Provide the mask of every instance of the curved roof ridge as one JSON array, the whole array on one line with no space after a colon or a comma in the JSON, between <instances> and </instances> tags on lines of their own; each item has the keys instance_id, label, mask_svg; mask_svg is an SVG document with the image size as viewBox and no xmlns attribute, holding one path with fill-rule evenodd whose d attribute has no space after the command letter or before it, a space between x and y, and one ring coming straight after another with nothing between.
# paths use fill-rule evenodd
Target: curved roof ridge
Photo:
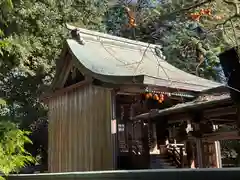
<instances>
[{"instance_id":1,"label":"curved roof ridge","mask_svg":"<svg viewBox=\"0 0 240 180\"><path fill-rule=\"evenodd\" d=\"M103 32L99 32L82 28L80 28L75 26L67 25L72 29L78 29L80 32L80 34L83 39L90 40L98 41L101 40L104 42L109 42L113 43L114 41L117 45L121 45L121 42L124 46L129 45L134 45L138 47L140 46L144 47L153 48L157 47L162 48L162 46L157 44L153 44L139 41L125 38L108 34L107 34Z\"/></svg>"}]
</instances>

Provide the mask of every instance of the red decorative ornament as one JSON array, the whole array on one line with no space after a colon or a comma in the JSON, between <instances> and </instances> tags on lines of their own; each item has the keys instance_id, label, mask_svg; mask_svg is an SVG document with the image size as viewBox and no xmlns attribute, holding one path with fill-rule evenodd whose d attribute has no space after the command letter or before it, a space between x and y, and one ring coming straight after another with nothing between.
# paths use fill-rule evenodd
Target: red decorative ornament
<instances>
[{"instance_id":1,"label":"red decorative ornament","mask_svg":"<svg viewBox=\"0 0 240 180\"><path fill-rule=\"evenodd\" d=\"M199 21L202 16L211 16L212 14L212 13L211 9L207 8L209 9L202 9L198 12L192 13L190 15L191 19L195 21Z\"/></svg>"},{"instance_id":2,"label":"red decorative ornament","mask_svg":"<svg viewBox=\"0 0 240 180\"><path fill-rule=\"evenodd\" d=\"M145 99L152 99L158 101L159 103L163 103L165 99L165 95L164 94L154 93L145 93Z\"/></svg>"},{"instance_id":3,"label":"red decorative ornament","mask_svg":"<svg viewBox=\"0 0 240 180\"><path fill-rule=\"evenodd\" d=\"M127 11L128 21L129 21L128 24L129 27L134 28L137 26L136 23L135 15L134 15L133 11L130 11L132 10L128 7L125 7L126 13Z\"/></svg>"}]
</instances>

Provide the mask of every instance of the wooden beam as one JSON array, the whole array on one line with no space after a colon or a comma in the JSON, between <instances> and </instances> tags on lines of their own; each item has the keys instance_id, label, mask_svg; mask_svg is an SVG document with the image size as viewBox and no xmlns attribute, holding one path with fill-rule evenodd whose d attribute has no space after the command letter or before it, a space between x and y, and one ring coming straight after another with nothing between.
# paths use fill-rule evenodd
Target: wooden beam
<instances>
[{"instance_id":1,"label":"wooden beam","mask_svg":"<svg viewBox=\"0 0 240 180\"><path fill-rule=\"evenodd\" d=\"M179 114L170 116L168 116L168 122L171 123L176 122L187 121L192 119L189 113L183 113Z\"/></svg>"},{"instance_id":2,"label":"wooden beam","mask_svg":"<svg viewBox=\"0 0 240 180\"><path fill-rule=\"evenodd\" d=\"M226 119L216 118L212 118L208 120L211 121L217 121L224 122L228 122L237 121L234 119Z\"/></svg>"},{"instance_id":3,"label":"wooden beam","mask_svg":"<svg viewBox=\"0 0 240 180\"><path fill-rule=\"evenodd\" d=\"M214 117L218 117L226 115L231 115L236 114L236 110L237 111L236 107L232 106L228 106L226 107L216 108L208 110L205 110L203 113L204 117L208 117L209 118Z\"/></svg>"},{"instance_id":4,"label":"wooden beam","mask_svg":"<svg viewBox=\"0 0 240 180\"><path fill-rule=\"evenodd\" d=\"M145 86L141 85L143 84L138 84L132 85L128 84L130 85L121 85L121 87L120 87L118 92L116 93L119 94L123 94L128 93L135 94L144 93L145 91Z\"/></svg>"},{"instance_id":5,"label":"wooden beam","mask_svg":"<svg viewBox=\"0 0 240 180\"><path fill-rule=\"evenodd\" d=\"M54 98L68 92L74 90L72 89L76 89L84 86L88 84L91 84L92 80L85 80L83 81L82 81L67 87L59 90L54 91L53 93L44 95L41 98L40 96L40 100L44 102L44 103L48 103L50 99Z\"/></svg>"},{"instance_id":6,"label":"wooden beam","mask_svg":"<svg viewBox=\"0 0 240 180\"><path fill-rule=\"evenodd\" d=\"M222 140L233 140L240 139L240 136L238 135L238 131L232 131L230 132L217 132L209 134L204 134L202 139L207 140L215 141Z\"/></svg>"}]
</instances>

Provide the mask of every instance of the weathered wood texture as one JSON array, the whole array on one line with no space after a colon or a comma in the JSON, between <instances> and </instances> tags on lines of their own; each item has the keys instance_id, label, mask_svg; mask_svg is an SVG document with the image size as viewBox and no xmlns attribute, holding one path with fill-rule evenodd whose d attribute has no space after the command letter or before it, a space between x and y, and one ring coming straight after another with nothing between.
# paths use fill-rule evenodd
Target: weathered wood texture
<instances>
[{"instance_id":1,"label":"weathered wood texture","mask_svg":"<svg viewBox=\"0 0 240 180\"><path fill-rule=\"evenodd\" d=\"M23 175L15 176L11 176L6 180L60 180L58 179L65 180L87 180L85 179L94 180L102 180L100 179L109 180L160 180L158 179L165 180L204 180L209 179L209 180L213 179L222 180L240 180L240 168L227 168L225 169L182 169L174 170L176 169L168 170L149 170L127 171L122 171L100 172L93 172L79 173L81 172L73 173L65 173L49 174Z\"/></svg>"},{"instance_id":2,"label":"weathered wood texture","mask_svg":"<svg viewBox=\"0 0 240 180\"><path fill-rule=\"evenodd\" d=\"M83 171L105 170L109 170L113 168L113 160L111 132L111 92L110 90L90 85L86 85L82 87L78 87L53 98L49 102L49 168L49 172L60 172Z\"/></svg>"}]
</instances>

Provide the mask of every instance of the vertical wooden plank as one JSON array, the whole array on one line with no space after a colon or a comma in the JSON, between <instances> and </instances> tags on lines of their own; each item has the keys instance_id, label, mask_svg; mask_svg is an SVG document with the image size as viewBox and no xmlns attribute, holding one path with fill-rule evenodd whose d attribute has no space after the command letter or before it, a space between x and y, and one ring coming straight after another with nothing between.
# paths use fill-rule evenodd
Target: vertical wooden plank
<instances>
[{"instance_id":1,"label":"vertical wooden plank","mask_svg":"<svg viewBox=\"0 0 240 180\"><path fill-rule=\"evenodd\" d=\"M115 120L117 122L116 116L116 95L114 91L109 91L108 94L109 92L109 97L110 101L109 99L110 107L109 107L111 110L111 114L110 121L111 119L110 126L110 137L111 145L110 143L111 148L111 152L113 156L112 159L112 166L113 168L111 169L117 169L117 163L118 147L118 136L117 132L114 134L112 134L111 126L112 120ZM116 122L116 126L119 126L117 125L119 123L117 123ZM117 127L115 127L117 128L119 127Z\"/></svg>"},{"instance_id":2,"label":"vertical wooden plank","mask_svg":"<svg viewBox=\"0 0 240 180\"><path fill-rule=\"evenodd\" d=\"M73 159L74 154L74 150L73 146L74 148L73 142L75 138L74 136L73 138L74 124L74 113L73 115L74 107L73 101L74 99L74 91L69 91L70 96L69 101L69 111L70 115L69 122L69 138L68 140L70 144L69 149L69 160L70 158L69 167L70 167L68 171L74 171L74 157Z\"/></svg>"},{"instance_id":3,"label":"vertical wooden plank","mask_svg":"<svg viewBox=\"0 0 240 180\"><path fill-rule=\"evenodd\" d=\"M106 134L107 138L108 145L107 147L108 151L106 155L107 155L108 161L107 169L110 170L112 170L118 167L115 166L115 162L113 158L114 158L113 153L114 149L112 148L114 147L113 144L112 136L111 131L111 124L112 116L112 111L116 111L114 110L116 109L112 109L112 92L110 90L106 90L107 98L106 97L107 101L107 108L106 110L108 115L107 115L108 117L106 118L107 128ZM114 113L116 112L113 112Z\"/></svg>"},{"instance_id":4,"label":"vertical wooden plank","mask_svg":"<svg viewBox=\"0 0 240 180\"><path fill-rule=\"evenodd\" d=\"M93 143L93 136L94 138L93 130L94 132L93 127L93 123L95 123L94 120L95 120L94 116L95 116L94 110L96 105L96 103L91 103L91 104L90 108L92 112L89 112L88 116L89 116L88 120L88 124L89 140L88 152L89 154L89 164L88 166L89 170L95 169L94 168L94 163L93 165L92 160L94 156L94 151L96 151L96 150ZM93 98L90 100L95 101L95 96L94 92L95 93L92 88L89 88L88 95L89 93L89 96L92 94L91 98Z\"/></svg>"},{"instance_id":5,"label":"vertical wooden plank","mask_svg":"<svg viewBox=\"0 0 240 180\"><path fill-rule=\"evenodd\" d=\"M67 150L68 156L68 172L72 171L72 156L73 154L72 149L73 151L72 146L72 134L73 128L72 130L73 125L72 120L73 122L72 110L73 106L72 105L73 93L71 92L67 92L69 93L68 102L68 110L69 114L68 121L68 127L67 125L68 129L68 152Z\"/></svg>"},{"instance_id":6,"label":"vertical wooden plank","mask_svg":"<svg viewBox=\"0 0 240 180\"><path fill-rule=\"evenodd\" d=\"M53 161L52 163L53 159L52 152L53 152L52 147L53 143L52 138L53 127L52 129L53 125L52 127L53 122L52 121L52 116L53 112L52 101L49 102L49 106L48 117L49 121L48 128L49 126L48 131L48 169L51 173L52 171L52 167Z\"/></svg>"},{"instance_id":7,"label":"vertical wooden plank","mask_svg":"<svg viewBox=\"0 0 240 180\"><path fill-rule=\"evenodd\" d=\"M76 122L75 124L76 120L76 102L75 104L76 100L76 91L77 90L73 89L72 94L73 95L71 100L72 102L72 110L71 108L72 115L72 120L71 135L72 152L72 167L71 171L76 171L76 142L75 144L76 140Z\"/></svg>"},{"instance_id":8,"label":"vertical wooden plank","mask_svg":"<svg viewBox=\"0 0 240 180\"><path fill-rule=\"evenodd\" d=\"M67 162L66 164L67 159L66 155L67 149L67 141L66 137L67 139L67 133L66 135L67 130L66 127L67 129L66 123L68 114L67 111L68 110L67 107L67 93L65 93L62 98L63 113L62 122L61 121L62 127L63 127L61 132L62 134L62 144L63 148L61 154L62 152L62 167L61 171L64 172L66 172L67 168Z\"/></svg>"},{"instance_id":9,"label":"vertical wooden plank","mask_svg":"<svg viewBox=\"0 0 240 180\"><path fill-rule=\"evenodd\" d=\"M107 126L109 121L110 123L110 120L108 116L108 109L109 111L106 101L107 103L107 91L101 88L99 88L100 93L102 98L101 99L102 103L105 105L105 109L102 110L101 123L101 138L103 139L103 143L101 145L102 152L101 157L101 169L107 169L108 160L109 160L108 156L105 154L109 152L108 149L108 143Z\"/></svg>"},{"instance_id":10,"label":"vertical wooden plank","mask_svg":"<svg viewBox=\"0 0 240 180\"><path fill-rule=\"evenodd\" d=\"M82 141L82 125L81 121L82 119L83 107L82 107L83 105L81 100L82 100L81 94L82 95L80 90L79 89L77 98L78 114L78 122L77 120L78 127L77 125L78 129L77 133L78 135L77 134L78 138L77 136L78 146L78 158L77 156L78 164L78 171L82 170L82 144L83 144Z\"/></svg>"},{"instance_id":11,"label":"vertical wooden plank","mask_svg":"<svg viewBox=\"0 0 240 180\"><path fill-rule=\"evenodd\" d=\"M61 131L60 135L61 147L60 151L61 155L61 169L60 167L61 172L64 172L64 168L65 164L63 163L65 162L64 157L64 147L65 149L64 142L64 129L65 113L65 96L61 96L61 112L60 127L60 133Z\"/></svg>"},{"instance_id":12,"label":"vertical wooden plank","mask_svg":"<svg viewBox=\"0 0 240 180\"><path fill-rule=\"evenodd\" d=\"M82 120L82 128L83 126L82 130L83 142L82 146L83 154L82 160L83 164L83 170L86 171L88 170L87 164L88 158L87 153L88 149L87 130L87 117L89 114L89 109L92 107L89 107L90 103L88 102L91 102L91 96L87 96L88 93L86 88L84 88L83 93L83 98L82 96L83 100L84 110ZM88 99L86 98L88 97Z\"/></svg>"},{"instance_id":13,"label":"vertical wooden plank","mask_svg":"<svg viewBox=\"0 0 240 180\"><path fill-rule=\"evenodd\" d=\"M54 172L54 153L53 155L54 149L54 140L53 142L54 136L54 132L55 134L54 129L54 103L52 99L51 106L52 106L51 113L51 119L49 119L49 122L51 122L49 128L48 132L49 131L50 132L51 142L50 140L51 144L49 143L50 150L48 151L51 151L51 156L50 160L51 159L49 167L50 165L51 169L51 172Z\"/></svg>"},{"instance_id":14,"label":"vertical wooden plank","mask_svg":"<svg viewBox=\"0 0 240 180\"><path fill-rule=\"evenodd\" d=\"M104 144L104 139L102 138L103 136L103 129L104 125L102 121L102 116L103 110L99 108L99 109L96 110L96 111L98 115L97 123L98 127L97 129L98 141L98 146L99 152L98 150L98 155L97 162L98 160L97 166L97 170L100 170L102 166L102 152L103 154L102 144ZM102 105L103 102L101 93L99 91L98 95L98 99L99 103L101 103ZM97 91L98 89L96 88L95 90Z\"/></svg>"},{"instance_id":15,"label":"vertical wooden plank","mask_svg":"<svg viewBox=\"0 0 240 180\"><path fill-rule=\"evenodd\" d=\"M58 107L59 105L59 113L58 124L59 122L58 127L58 132L59 130L58 137L59 146L58 148L59 164L59 171L62 171L62 140L61 135L62 137L62 130L61 132L62 128L61 129L62 125L62 100L63 96L59 96L58 98L59 100L58 104L59 103Z\"/></svg>"},{"instance_id":16,"label":"vertical wooden plank","mask_svg":"<svg viewBox=\"0 0 240 180\"><path fill-rule=\"evenodd\" d=\"M60 101L61 97L62 96L56 98L56 134L55 138L56 144L56 149L57 151L55 152L57 156L56 169L57 172L60 172L61 170L61 166L60 168L61 160L60 162L61 158L60 145L61 142L60 141L59 135L61 134L60 129L60 110L61 112Z\"/></svg>"},{"instance_id":17,"label":"vertical wooden plank","mask_svg":"<svg viewBox=\"0 0 240 180\"><path fill-rule=\"evenodd\" d=\"M92 142L92 140L94 137L94 133L95 129L92 128L92 124L96 122L94 120L95 107L94 107L97 103L96 95L96 91L91 87L93 86L88 86L88 88L89 90L87 91L88 95L86 96L90 96L89 108L88 119L89 124L88 122L87 124L89 137L88 146L88 155L89 159L88 164L88 170L93 170L94 168L92 163L93 155L94 152L92 151L96 151L95 147Z\"/></svg>"},{"instance_id":18,"label":"vertical wooden plank","mask_svg":"<svg viewBox=\"0 0 240 180\"><path fill-rule=\"evenodd\" d=\"M52 116L53 120L52 118L53 126L53 137L52 135L53 141L52 145L53 147L53 152L57 151L56 150L56 143L55 138L56 140L55 136L56 138L56 128L57 130L56 122L56 118L57 110L56 103L56 99L54 99L53 104L53 118ZM57 172L56 166L57 160L57 158L56 153L53 153L53 172Z\"/></svg>"}]
</instances>

